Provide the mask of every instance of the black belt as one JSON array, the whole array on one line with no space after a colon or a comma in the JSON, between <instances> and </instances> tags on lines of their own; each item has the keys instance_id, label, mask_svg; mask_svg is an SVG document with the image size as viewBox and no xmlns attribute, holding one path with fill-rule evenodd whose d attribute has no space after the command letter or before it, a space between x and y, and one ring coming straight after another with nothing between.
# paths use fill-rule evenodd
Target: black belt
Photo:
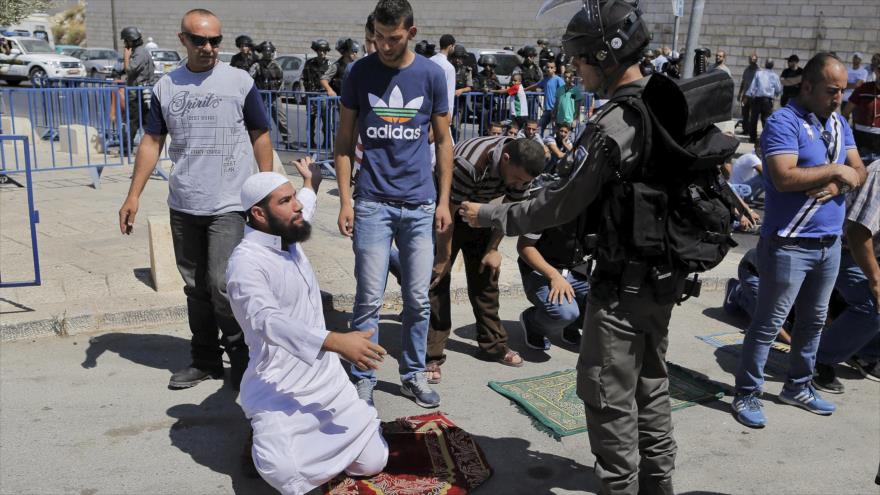
<instances>
[{"instance_id":1,"label":"black belt","mask_svg":"<svg viewBox=\"0 0 880 495\"><path fill-rule=\"evenodd\" d=\"M837 240L839 236L837 235L826 235L818 237L783 237L775 234L774 240L781 245L820 246L829 246L834 244Z\"/></svg>"}]
</instances>

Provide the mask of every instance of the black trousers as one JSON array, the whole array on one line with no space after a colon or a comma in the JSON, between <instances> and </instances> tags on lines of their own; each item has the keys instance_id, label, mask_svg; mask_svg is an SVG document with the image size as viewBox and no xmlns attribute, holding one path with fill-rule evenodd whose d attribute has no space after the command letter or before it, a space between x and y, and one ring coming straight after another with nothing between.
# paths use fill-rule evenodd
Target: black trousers
<instances>
[{"instance_id":1,"label":"black trousers","mask_svg":"<svg viewBox=\"0 0 880 495\"><path fill-rule=\"evenodd\" d=\"M773 98L767 97L756 97L750 99L750 113L749 134L751 142L757 142L757 126L759 119L763 127L773 110Z\"/></svg>"}]
</instances>

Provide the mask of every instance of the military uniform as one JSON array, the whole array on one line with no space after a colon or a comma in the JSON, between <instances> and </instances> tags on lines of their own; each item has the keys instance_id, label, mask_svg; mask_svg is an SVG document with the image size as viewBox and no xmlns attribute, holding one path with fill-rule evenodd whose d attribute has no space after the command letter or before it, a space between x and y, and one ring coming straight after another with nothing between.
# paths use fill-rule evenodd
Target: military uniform
<instances>
[{"instance_id":1,"label":"military uniform","mask_svg":"<svg viewBox=\"0 0 880 495\"><path fill-rule=\"evenodd\" d=\"M463 64L459 66L455 66L455 87L456 91L467 88L473 89L474 83L473 70L468 66ZM455 98L453 113L453 118L451 123L452 135L453 139L457 142L459 138L460 121L462 108L466 105L466 96L460 95Z\"/></svg>"},{"instance_id":2,"label":"military uniform","mask_svg":"<svg viewBox=\"0 0 880 495\"><path fill-rule=\"evenodd\" d=\"M348 63L344 61L342 57L341 57L331 64L329 64L327 69L321 77L321 79L327 81L337 96L341 96L342 86L342 82Z\"/></svg>"},{"instance_id":3,"label":"military uniform","mask_svg":"<svg viewBox=\"0 0 880 495\"><path fill-rule=\"evenodd\" d=\"M256 63L252 64L249 71L255 82L256 87L263 91L262 95L270 112L278 130L281 140L286 147L290 145L287 123L287 110L279 97L278 91L281 90L283 82L283 71L280 66L275 60L260 58Z\"/></svg>"},{"instance_id":4,"label":"military uniform","mask_svg":"<svg viewBox=\"0 0 880 495\"><path fill-rule=\"evenodd\" d=\"M502 117L504 110L502 103L505 97L493 94L484 94L482 97L482 110L478 105L474 105L474 112L480 112L479 136L485 135L489 124L493 121L503 120ZM475 91L494 91L504 88L497 76L494 72L490 73L484 69L477 74L475 82Z\"/></svg>"},{"instance_id":5,"label":"military uniform","mask_svg":"<svg viewBox=\"0 0 880 495\"><path fill-rule=\"evenodd\" d=\"M595 470L603 485L603 493L672 493L671 477L677 447L672 435L668 377L665 356L668 344L668 329L673 303L658 303L649 276L651 267L608 258L607 251L599 250L593 255L597 265L591 276L586 318L578 363L577 393L585 404L591 449L597 458ZM533 199L517 204L483 205L478 214L478 225L502 229L508 235L520 235L573 221L579 214L596 219L594 208L608 207L615 199L608 194L614 182L636 171L648 157L642 155L644 128L641 114L632 107L619 105L613 98L600 111L579 139L579 145L587 154L586 160L575 168L570 178L546 187ZM619 88L618 93L626 88L640 94L649 78L644 78ZM623 286L636 287L633 291L622 291Z\"/></svg>"},{"instance_id":6,"label":"military uniform","mask_svg":"<svg viewBox=\"0 0 880 495\"><path fill-rule=\"evenodd\" d=\"M327 93L320 83L322 76L329 70L331 63L328 57L313 57L306 62L303 71L302 77L304 91L312 93ZM315 130L317 129L318 116L327 105L313 104L309 106L310 117L310 126L311 132L309 138L311 148L316 148ZM321 118L321 134L323 138L322 142L328 142L329 137L327 133L327 118Z\"/></svg>"},{"instance_id":7,"label":"military uniform","mask_svg":"<svg viewBox=\"0 0 880 495\"><path fill-rule=\"evenodd\" d=\"M155 66L151 55L144 45L140 45L132 49L125 75L126 86L133 87L151 87L157 79L155 72ZM144 96L143 91L130 89L127 95L129 118L128 124L129 142L133 146L135 138L140 127L147 119L149 112L149 106Z\"/></svg>"},{"instance_id":8,"label":"military uniform","mask_svg":"<svg viewBox=\"0 0 880 495\"><path fill-rule=\"evenodd\" d=\"M524 87L532 86L541 80L543 76L541 69L537 64L532 63L527 65L524 63L517 66L513 73L518 73L522 75Z\"/></svg>"},{"instance_id":9,"label":"military uniform","mask_svg":"<svg viewBox=\"0 0 880 495\"><path fill-rule=\"evenodd\" d=\"M259 57L252 51L246 53L239 52L232 57L229 64L233 67L243 70L248 71L252 65L258 62Z\"/></svg>"}]
</instances>

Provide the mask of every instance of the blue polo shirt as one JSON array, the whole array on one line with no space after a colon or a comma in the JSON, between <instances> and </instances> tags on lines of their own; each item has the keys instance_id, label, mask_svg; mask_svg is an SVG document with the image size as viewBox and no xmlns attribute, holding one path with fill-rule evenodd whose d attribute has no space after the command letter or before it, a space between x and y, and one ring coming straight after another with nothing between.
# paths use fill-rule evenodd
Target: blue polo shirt
<instances>
[{"instance_id":1,"label":"blue polo shirt","mask_svg":"<svg viewBox=\"0 0 880 495\"><path fill-rule=\"evenodd\" d=\"M812 167L830 163L845 164L847 150L856 148L852 132L845 119L835 112L822 124L820 119L797 104L794 98L786 106L772 114L768 120L760 139L765 163L768 157L783 154L797 154L797 167ZM765 198L765 218L761 230L762 238L777 235L784 237L816 237L841 234L845 215L845 195L839 195L823 204L807 196L805 192L779 192L773 185L770 174L766 173L762 176L766 187Z\"/></svg>"},{"instance_id":2,"label":"blue polo shirt","mask_svg":"<svg viewBox=\"0 0 880 495\"><path fill-rule=\"evenodd\" d=\"M558 88L565 85L563 78L562 78L557 75L553 75L552 77L543 79L537 83L537 86L542 89L544 96L544 110L549 111L553 110L556 100L556 92Z\"/></svg>"},{"instance_id":3,"label":"blue polo shirt","mask_svg":"<svg viewBox=\"0 0 880 495\"><path fill-rule=\"evenodd\" d=\"M447 87L444 71L435 63L420 55L407 67L400 69L391 68L383 64L375 52L353 64L343 82L341 101L344 106L356 111L359 135L364 147L363 160L355 188L355 197L380 202L401 202L409 204L424 204L436 201L428 133L432 115L448 112Z\"/></svg>"}]
</instances>

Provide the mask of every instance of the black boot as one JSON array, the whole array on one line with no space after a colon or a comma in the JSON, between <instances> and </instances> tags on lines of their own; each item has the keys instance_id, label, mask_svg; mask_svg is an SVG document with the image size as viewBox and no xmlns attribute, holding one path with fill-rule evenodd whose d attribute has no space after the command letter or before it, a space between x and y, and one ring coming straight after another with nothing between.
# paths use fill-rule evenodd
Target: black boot
<instances>
[{"instance_id":1,"label":"black boot","mask_svg":"<svg viewBox=\"0 0 880 495\"><path fill-rule=\"evenodd\" d=\"M226 351L228 355L230 363L230 385L235 390L239 390L242 379L248 365L249 359L248 349L247 345L243 343L229 347Z\"/></svg>"},{"instance_id":2,"label":"black boot","mask_svg":"<svg viewBox=\"0 0 880 495\"><path fill-rule=\"evenodd\" d=\"M192 387L205 380L210 379L223 379L223 367L210 369L201 369L192 365L174 373L171 377L169 383L169 388L174 389L183 389Z\"/></svg>"}]
</instances>

